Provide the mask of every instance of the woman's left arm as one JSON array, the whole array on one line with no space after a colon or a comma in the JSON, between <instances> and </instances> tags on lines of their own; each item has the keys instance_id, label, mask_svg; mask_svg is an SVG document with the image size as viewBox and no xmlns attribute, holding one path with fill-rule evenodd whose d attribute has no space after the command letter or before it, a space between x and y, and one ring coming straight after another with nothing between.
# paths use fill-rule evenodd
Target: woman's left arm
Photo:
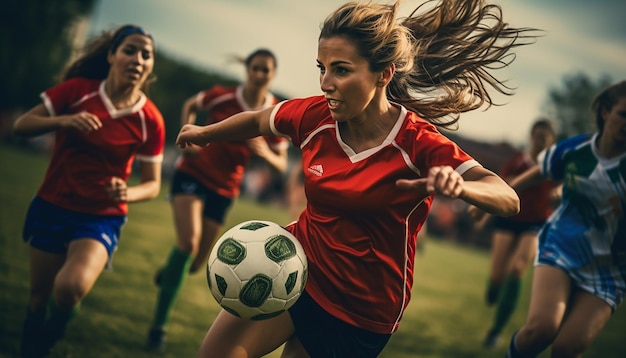
<instances>
[{"instance_id":1,"label":"woman's left arm","mask_svg":"<svg viewBox=\"0 0 626 358\"><path fill-rule=\"evenodd\" d=\"M397 187L409 190L416 189L431 194L438 194L463 200L490 214L501 216L509 216L517 214L520 208L519 198L516 192L502 179L494 173L480 166L473 167L461 175L449 166L431 167L426 177L418 179L401 179L396 182Z\"/></svg>"},{"instance_id":2,"label":"woman's left arm","mask_svg":"<svg viewBox=\"0 0 626 358\"><path fill-rule=\"evenodd\" d=\"M288 158L287 146L275 149L271 148L263 137L256 137L248 140L248 145L252 152L259 156L265 160L273 167L281 173L285 173L287 169L287 156Z\"/></svg>"}]
</instances>

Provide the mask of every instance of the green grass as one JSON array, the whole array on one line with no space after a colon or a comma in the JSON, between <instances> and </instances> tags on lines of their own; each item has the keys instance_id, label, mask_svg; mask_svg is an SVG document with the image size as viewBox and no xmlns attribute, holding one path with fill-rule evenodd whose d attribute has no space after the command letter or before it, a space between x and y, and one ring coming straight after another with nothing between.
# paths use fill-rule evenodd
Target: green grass
<instances>
[{"instance_id":1,"label":"green grass","mask_svg":"<svg viewBox=\"0 0 626 358\"><path fill-rule=\"evenodd\" d=\"M167 182L159 198L150 202L131 205L128 224L124 227L119 249L115 255L113 272L104 272L83 303L81 312L70 325L65 339L56 347L54 357L151 357L143 350L146 333L151 320L157 291L152 282L153 273L163 262L174 242L174 233L169 205L166 201ZM505 345L513 331L523 323L528 302L530 271L525 280L524 294L518 310L504 333L501 348L488 352L481 348L481 342L494 312L482 302L489 257L487 252L429 238L425 246L425 252L417 256L413 297L400 326L381 356L385 358L426 357L503 357ZM47 157L0 144L0 357L17 357L21 327L28 295L28 263L27 246L21 241L21 226L28 204L43 177L47 162ZM168 351L161 357L194 357L206 330L219 309L209 292L204 277L202 273L188 277L172 315L168 340ZM626 357L626 309L617 312L584 357ZM289 215L283 207L259 205L241 198L236 202L226 224L226 228L248 219L265 219L285 224ZM279 357L279 352L274 352L267 357Z\"/></svg>"}]
</instances>

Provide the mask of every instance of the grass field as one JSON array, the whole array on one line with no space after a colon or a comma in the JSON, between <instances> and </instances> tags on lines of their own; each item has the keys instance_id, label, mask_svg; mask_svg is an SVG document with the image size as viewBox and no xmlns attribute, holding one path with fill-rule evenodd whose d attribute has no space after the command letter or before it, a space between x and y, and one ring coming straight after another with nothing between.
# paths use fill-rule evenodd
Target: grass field
<instances>
[{"instance_id":1,"label":"grass field","mask_svg":"<svg viewBox=\"0 0 626 358\"><path fill-rule=\"evenodd\" d=\"M425 252L416 258L416 271L413 297L400 326L381 356L385 358L426 357L486 357L503 357L505 345L513 331L523 323L528 302L530 271L525 280L524 294L519 308L505 332L501 347L492 351L482 350L481 343L492 317L492 311L482 302L488 264L488 253L475 249L460 247L449 242L430 239L425 246ZM152 314L157 290L152 283L153 272L162 264L174 241L170 208L165 199L167 182L159 198L150 202L131 205L128 224L124 227L119 249L115 256L113 272L105 272L82 304L82 310L70 325L65 339L56 347L53 357L152 357L142 349ZM21 241L21 226L26 209L42 178L47 164L47 157L0 145L0 357L17 357L21 327L28 295L28 265L27 246ZM167 352L160 357L194 357L205 332L219 308L208 291L203 273L189 277L182 291L171 319ZM585 357L609 358L626 357L626 309L617 312ZM240 198L233 208L226 227L248 219L264 219L284 223L289 219L285 208L260 205ZM279 357L278 351L267 357Z\"/></svg>"}]
</instances>

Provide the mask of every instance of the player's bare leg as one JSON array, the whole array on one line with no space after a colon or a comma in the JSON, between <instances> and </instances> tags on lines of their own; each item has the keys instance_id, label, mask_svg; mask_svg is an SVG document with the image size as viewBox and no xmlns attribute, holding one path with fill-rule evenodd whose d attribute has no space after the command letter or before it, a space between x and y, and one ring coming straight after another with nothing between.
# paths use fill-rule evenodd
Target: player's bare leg
<instances>
[{"instance_id":1,"label":"player's bare leg","mask_svg":"<svg viewBox=\"0 0 626 358\"><path fill-rule=\"evenodd\" d=\"M606 302L595 296L587 292L576 290L570 302L570 308L562 325L552 346L552 357L580 357L584 351L588 348L595 339L611 317L612 312L611 308Z\"/></svg>"},{"instance_id":2,"label":"player's bare leg","mask_svg":"<svg viewBox=\"0 0 626 358\"><path fill-rule=\"evenodd\" d=\"M212 219L204 218L203 221L203 225L202 236L198 246L196 254L190 267L190 273L194 273L199 271L202 272L206 264L207 259L222 227L219 223Z\"/></svg>"},{"instance_id":3,"label":"player's bare leg","mask_svg":"<svg viewBox=\"0 0 626 358\"><path fill-rule=\"evenodd\" d=\"M534 272L530 304L526 322L515 335L513 344L518 352L525 356L535 356L547 348L555 339L565 315L572 287L570 279L565 272L557 268L546 266L537 266Z\"/></svg>"},{"instance_id":4,"label":"player's bare leg","mask_svg":"<svg viewBox=\"0 0 626 358\"><path fill-rule=\"evenodd\" d=\"M85 238L71 241L68 247L65 263L55 277L53 293L54 299L51 313L45 327L46 343L50 349L63 337L67 323L77 314L80 303L92 288L107 264L109 256L105 246L99 241L89 238Z\"/></svg>"},{"instance_id":5,"label":"player's bare leg","mask_svg":"<svg viewBox=\"0 0 626 358\"><path fill-rule=\"evenodd\" d=\"M203 358L246 358L261 357L277 349L294 334L294 327L287 312L275 317L266 320L256 321L239 318L222 309L208 331L202 343L197 356Z\"/></svg>"}]
</instances>

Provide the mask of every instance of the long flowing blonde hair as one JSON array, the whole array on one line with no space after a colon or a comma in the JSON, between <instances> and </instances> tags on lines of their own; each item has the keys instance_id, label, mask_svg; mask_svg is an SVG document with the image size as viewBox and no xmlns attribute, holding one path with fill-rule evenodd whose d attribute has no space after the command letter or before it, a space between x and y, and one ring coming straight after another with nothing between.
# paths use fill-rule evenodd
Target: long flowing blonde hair
<instances>
[{"instance_id":1,"label":"long flowing blonde hair","mask_svg":"<svg viewBox=\"0 0 626 358\"><path fill-rule=\"evenodd\" d=\"M489 4L482 0L430 0L420 5L404 19L397 19L400 0L390 5L374 4L370 2L348 2L329 15L321 26L320 39L344 35L354 43L360 55L368 60L372 71L380 71L391 64L396 66L396 74L386 89L389 100L400 103L436 125L454 128L459 119L460 113L495 104L487 88L491 88L505 95L512 95L515 90L492 74L492 70L507 67L516 57L510 50L516 47L533 43L541 34L540 30L529 28L513 28L503 21L501 6Z\"/></svg>"}]
</instances>

